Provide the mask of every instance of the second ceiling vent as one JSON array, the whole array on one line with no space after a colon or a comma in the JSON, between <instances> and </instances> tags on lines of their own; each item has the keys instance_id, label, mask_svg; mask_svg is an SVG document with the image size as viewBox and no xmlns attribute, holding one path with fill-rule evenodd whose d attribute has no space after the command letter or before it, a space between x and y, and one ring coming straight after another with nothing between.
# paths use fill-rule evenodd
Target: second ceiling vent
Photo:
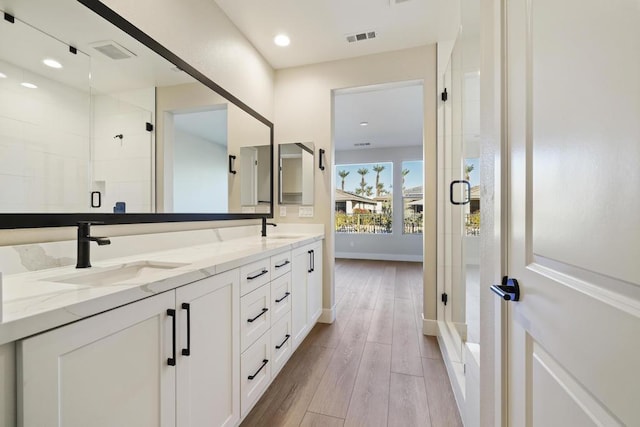
<instances>
[{"instance_id":1,"label":"second ceiling vent","mask_svg":"<svg viewBox=\"0 0 640 427\"><path fill-rule=\"evenodd\" d=\"M376 38L377 35L375 31L369 31L365 32L358 33L352 34L350 34L346 36L346 40L350 43L362 41L370 39Z\"/></svg>"}]
</instances>

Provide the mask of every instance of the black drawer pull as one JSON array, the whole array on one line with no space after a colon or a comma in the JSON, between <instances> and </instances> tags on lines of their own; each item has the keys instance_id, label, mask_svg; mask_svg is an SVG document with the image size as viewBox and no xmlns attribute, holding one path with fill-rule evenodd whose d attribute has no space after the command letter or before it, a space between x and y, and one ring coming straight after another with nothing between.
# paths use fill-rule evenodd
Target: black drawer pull
<instances>
[{"instance_id":1,"label":"black drawer pull","mask_svg":"<svg viewBox=\"0 0 640 427\"><path fill-rule=\"evenodd\" d=\"M290 337L290 336L288 333L285 337L284 341L279 345L276 345L275 348L278 349L282 348L286 342L287 342Z\"/></svg>"},{"instance_id":2,"label":"black drawer pull","mask_svg":"<svg viewBox=\"0 0 640 427\"><path fill-rule=\"evenodd\" d=\"M288 260L286 260L280 264L275 265L275 268L280 268L285 266L289 264L291 262Z\"/></svg>"},{"instance_id":3,"label":"black drawer pull","mask_svg":"<svg viewBox=\"0 0 640 427\"><path fill-rule=\"evenodd\" d=\"M187 311L187 347L186 349L182 348L181 354L184 356L190 356L190 304L188 303L182 303L181 306L182 309Z\"/></svg>"},{"instance_id":4,"label":"black drawer pull","mask_svg":"<svg viewBox=\"0 0 640 427\"><path fill-rule=\"evenodd\" d=\"M258 374L267 364L270 361L266 359L264 359L261 366L260 367L253 375L249 375L248 378L249 380L253 380Z\"/></svg>"},{"instance_id":5,"label":"black drawer pull","mask_svg":"<svg viewBox=\"0 0 640 427\"><path fill-rule=\"evenodd\" d=\"M176 366L176 314L175 309L167 309L167 315L172 317L172 357L167 359L168 366Z\"/></svg>"},{"instance_id":6,"label":"black drawer pull","mask_svg":"<svg viewBox=\"0 0 640 427\"><path fill-rule=\"evenodd\" d=\"M268 273L268 270L264 269L261 272L255 275L251 276L247 276L247 280L252 280L257 278L263 275Z\"/></svg>"},{"instance_id":7,"label":"black drawer pull","mask_svg":"<svg viewBox=\"0 0 640 427\"><path fill-rule=\"evenodd\" d=\"M264 314L270 309L267 308L263 308L261 313L256 316L256 317L249 319L247 319L247 322L251 323L258 319L260 317Z\"/></svg>"},{"instance_id":8,"label":"black drawer pull","mask_svg":"<svg viewBox=\"0 0 640 427\"><path fill-rule=\"evenodd\" d=\"M285 299L290 295L290 292L286 292L284 296L282 298L278 299L275 300L276 303L279 303Z\"/></svg>"}]
</instances>

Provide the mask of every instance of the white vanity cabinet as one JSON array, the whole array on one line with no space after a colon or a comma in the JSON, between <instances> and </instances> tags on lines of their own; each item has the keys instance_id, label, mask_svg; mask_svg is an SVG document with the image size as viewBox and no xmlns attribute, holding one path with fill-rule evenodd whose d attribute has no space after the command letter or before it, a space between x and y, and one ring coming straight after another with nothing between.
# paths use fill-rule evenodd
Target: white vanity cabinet
<instances>
[{"instance_id":1,"label":"white vanity cabinet","mask_svg":"<svg viewBox=\"0 0 640 427\"><path fill-rule=\"evenodd\" d=\"M21 426L40 426L57 424L65 426L203 426L234 426L240 421L239 352L239 270L233 270L83 320L18 342L18 417Z\"/></svg>"},{"instance_id":2,"label":"white vanity cabinet","mask_svg":"<svg viewBox=\"0 0 640 427\"><path fill-rule=\"evenodd\" d=\"M0 427L14 427L16 423L15 405L16 405L15 385L16 375L15 350L15 343L11 342L0 346Z\"/></svg>"},{"instance_id":3,"label":"white vanity cabinet","mask_svg":"<svg viewBox=\"0 0 640 427\"><path fill-rule=\"evenodd\" d=\"M297 348L317 321L322 312L322 242L318 241L294 250L292 255L293 259L291 271L292 275L292 325L293 351Z\"/></svg>"}]
</instances>

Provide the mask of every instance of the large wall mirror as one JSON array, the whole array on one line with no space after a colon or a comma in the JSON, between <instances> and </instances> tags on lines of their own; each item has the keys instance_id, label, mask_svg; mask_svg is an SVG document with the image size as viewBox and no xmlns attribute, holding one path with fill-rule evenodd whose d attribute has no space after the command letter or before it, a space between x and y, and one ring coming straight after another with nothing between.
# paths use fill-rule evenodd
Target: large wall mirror
<instances>
[{"instance_id":1,"label":"large wall mirror","mask_svg":"<svg viewBox=\"0 0 640 427\"><path fill-rule=\"evenodd\" d=\"M80 219L117 223L244 219L272 216L273 172L273 124L98 1L94 0L0 0L0 39L8 42L0 44L0 228L11 228L72 225Z\"/></svg>"}]
</instances>

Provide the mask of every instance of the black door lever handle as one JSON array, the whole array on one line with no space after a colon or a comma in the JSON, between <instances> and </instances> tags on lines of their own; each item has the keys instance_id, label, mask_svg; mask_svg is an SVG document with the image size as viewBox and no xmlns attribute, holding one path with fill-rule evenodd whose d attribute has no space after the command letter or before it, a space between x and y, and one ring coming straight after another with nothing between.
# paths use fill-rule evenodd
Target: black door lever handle
<instances>
[{"instance_id":1,"label":"black door lever handle","mask_svg":"<svg viewBox=\"0 0 640 427\"><path fill-rule=\"evenodd\" d=\"M516 279L504 276L501 285L493 285L489 288L499 296L506 301L520 301L520 292L519 285Z\"/></svg>"}]
</instances>

